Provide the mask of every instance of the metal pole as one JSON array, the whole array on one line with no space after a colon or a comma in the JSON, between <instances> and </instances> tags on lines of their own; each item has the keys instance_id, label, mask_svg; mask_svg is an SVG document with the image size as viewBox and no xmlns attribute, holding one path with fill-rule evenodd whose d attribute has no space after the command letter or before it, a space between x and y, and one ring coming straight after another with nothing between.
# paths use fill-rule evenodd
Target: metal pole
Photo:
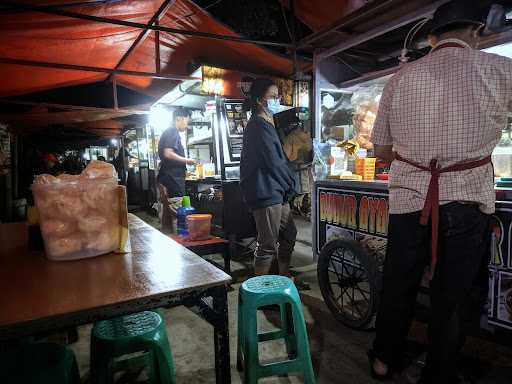
<instances>
[{"instance_id":1,"label":"metal pole","mask_svg":"<svg viewBox=\"0 0 512 384\"><path fill-rule=\"evenodd\" d=\"M120 147L121 154L120 152L122 163L122 171L123 173L121 179L122 179L122 183L127 187L128 185L127 180L128 182L128 170L126 166L125 145L125 136L121 134L121 149Z\"/></svg>"},{"instance_id":2,"label":"metal pole","mask_svg":"<svg viewBox=\"0 0 512 384\"><path fill-rule=\"evenodd\" d=\"M119 69L123 65L130 55L136 48L140 44L144 41L149 34L149 30L145 30L140 33L132 44L124 54L114 68L115 69ZM176 0L165 0L160 7L148 22L149 25L157 25L160 18L167 12L170 7ZM159 31L155 31L155 34L160 32ZM112 76L110 74L108 81ZM157 70L156 72L158 73L161 71Z\"/></svg>"},{"instance_id":3,"label":"metal pole","mask_svg":"<svg viewBox=\"0 0 512 384\"><path fill-rule=\"evenodd\" d=\"M139 145L138 128L135 128L135 134L137 146L138 167L139 179L139 184L140 200L143 204L143 196L142 198L143 192L143 184L141 168L141 157L140 152Z\"/></svg>"},{"instance_id":4,"label":"metal pole","mask_svg":"<svg viewBox=\"0 0 512 384\"><path fill-rule=\"evenodd\" d=\"M294 0L290 0L291 6L291 11L293 18L291 25L291 34L293 46L292 50L293 68L293 72L294 80L297 81L297 75L298 75L297 71L298 67L297 58L297 52L296 31L296 25L295 6L295 2Z\"/></svg>"},{"instance_id":5,"label":"metal pole","mask_svg":"<svg viewBox=\"0 0 512 384\"><path fill-rule=\"evenodd\" d=\"M174 28L150 25L122 20L113 19L66 11L53 6L42 6L14 3L8 2L0 7L0 9L14 10L19 11L30 11L43 13L91 21L124 26L141 29L158 31L207 39L232 41L240 43L255 44L290 48L293 44L257 40L240 37L225 35L221 35L197 31L183 30Z\"/></svg>"},{"instance_id":6,"label":"metal pole","mask_svg":"<svg viewBox=\"0 0 512 384\"><path fill-rule=\"evenodd\" d=\"M223 111L224 105L221 97L215 95L216 103L216 114L218 129L218 139L219 147L221 180L224 181L226 180L224 152L223 143L224 145L224 139L228 140L227 139L227 132L224 130L225 124L223 124L224 120Z\"/></svg>"},{"instance_id":7,"label":"metal pole","mask_svg":"<svg viewBox=\"0 0 512 384\"><path fill-rule=\"evenodd\" d=\"M118 102L117 85L116 79L114 76L112 82L113 89L113 93L114 109L115 110L117 111L118 109Z\"/></svg>"},{"instance_id":8,"label":"metal pole","mask_svg":"<svg viewBox=\"0 0 512 384\"><path fill-rule=\"evenodd\" d=\"M320 72L318 55L314 53L313 76L313 132L313 138L320 140L322 139L321 124L321 101L320 78Z\"/></svg>"},{"instance_id":9,"label":"metal pole","mask_svg":"<svg viewBox=\"0 0 512 384\"><path fill-rule=\"evenodd\" d=\"M9 104L19 105L38 106L68 110L73 110L88 111L109 113L113 112L111 108L106 108L92 107L71 105L57 104L52 103L36 102L31 102L27 101L17 100L4 99L0 98L0 104L4 103ZM133 108L120 108L117 112L125 112L131 114L138 114L145 115L151 113L147 110L141 110ZM147 104L147 108L151 107ZM145 107L142 104L141 107Z\"/></svg>"},{"instance_id":10,"label":"metal pole","mask_svg":"<svg viewBox=\"0 0 512 384\"><path fill-rule=\"evenodd\" d=\"M148 72L144 72L115 69L101 67L97 67L77 65L57 63L15 59L0 57L0 63L38 67L52 68L72 70L102 73L107 73L117 75L122 75L135 76L178 81L195 80L199 81L202 79L196 77L177 75L160 74Z\"/></svg>"},{"instance_id":11,"label":"metal pole","mask_svg":"<svg viewBox=\"0 0 512 384\"><path fill-rule=\"evenodd\" d=\"M155 31L155 70L156 74L161 72L161 68L160 49L160 31ZM157 26L160 24L156 20L155 25Z\"/></svg>"}]
</instances>

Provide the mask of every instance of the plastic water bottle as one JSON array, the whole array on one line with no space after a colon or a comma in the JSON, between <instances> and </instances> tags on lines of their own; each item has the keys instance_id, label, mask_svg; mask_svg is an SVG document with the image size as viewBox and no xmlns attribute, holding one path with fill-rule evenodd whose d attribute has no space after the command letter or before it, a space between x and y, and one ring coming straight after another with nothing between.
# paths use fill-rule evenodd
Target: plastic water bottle
<instances>
[{"instance_id":1,"label":"plastic water bottle","mask_svg":"<svg viewBox=\"0 0 512 384\"><path fill-rule=\"evenodd\" d=\"M182 200L182 207L177 209L177 234L180 236L188 236L188 230L186 217L190 214L192 214L196 212L195 208L192 207L190 201L190 196L184 196Z\"/></svg>"}]
</instances>

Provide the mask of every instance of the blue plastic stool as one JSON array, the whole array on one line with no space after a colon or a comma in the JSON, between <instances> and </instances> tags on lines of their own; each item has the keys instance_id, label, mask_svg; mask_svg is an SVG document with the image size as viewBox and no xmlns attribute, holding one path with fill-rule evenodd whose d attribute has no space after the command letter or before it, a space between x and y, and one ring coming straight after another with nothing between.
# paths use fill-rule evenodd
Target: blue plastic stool
<instances>
[{"instance_id":1,"label":"blue plastic stool","mask_svg":"<svg viewBox=\"0 0 512 384\"><path fill-rule=\"evenodd\" d=\"M168 341L164 322L161 316L156 311L146 311L95 323L91 337L91 376L94 383L112 383L115 372L148 366L149 370L150 383L171 384L175 383L175 373L170 346ZM117 361L115 360L122 356L136 353L143 352L136 356Z\"/></svg>"},{"instance_id":2,"label":"blue plastic stool","mask_svg":"<svg viewBox=\"0 0 512 384\"><path fill-rule=\"evenodd\" d=\"M260 378L291 373L302 373L306 384L315 384L315 379L311 359L308 338L302 306L299 294L293 282L288 278L281 276L265 275L252 278L244 282L240 288L239 295L238 322L238 341L237 368L244 371L244 384L256 384ZM259 342L279 339L285 339L289 360L262 365L259 360L258 347ZM281 330L258 334L257 327L257 310L264 306L274 306L280 306Z\"/></svg>"}]
</instances>

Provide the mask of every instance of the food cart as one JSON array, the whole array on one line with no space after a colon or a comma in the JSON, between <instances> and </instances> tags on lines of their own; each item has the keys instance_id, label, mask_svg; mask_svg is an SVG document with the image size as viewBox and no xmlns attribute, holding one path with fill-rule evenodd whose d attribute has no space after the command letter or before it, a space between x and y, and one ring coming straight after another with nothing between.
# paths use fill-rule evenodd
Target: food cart
<instances>
[{"instance_id":1,"label":"food cart","mask_svg":"<svg viewBox=\"0 0 512 384\"><path fill-rule=\"evenodd\" d=\"M344 180L343 171L350 168L350 160L341 161L342 172L334 168L331 150L345 140L355 137L361 149L365 146L365 129L372 126L383 87L397 67L366 75L356 80L337 85L327 79L326 70L332 71L333 66L328 57L316 58L315 65L315 132L316 144L315 170L316 176L313 195L313 242L314 254L318 259L318 280L325 303L337 320L350 327L361 329L372 327L375 319L385 257L388 226L388 185L386 179L386 169L377 167L375 180ZM492 157L495 167L497 204L492 222L491 261L489 268L488 323L489 328L512 330L512 324L512 184L507 177L512 176L512 142L511 137L512 119L503 133L502 138ZM511 51L512 43L491 48L492 52L505 55ZM428 293L428 279L423 279L421 292ZM331 155L331 165L324 160ZM367 156L371 156L370 148Z\"/></svg>"}]
</instances>

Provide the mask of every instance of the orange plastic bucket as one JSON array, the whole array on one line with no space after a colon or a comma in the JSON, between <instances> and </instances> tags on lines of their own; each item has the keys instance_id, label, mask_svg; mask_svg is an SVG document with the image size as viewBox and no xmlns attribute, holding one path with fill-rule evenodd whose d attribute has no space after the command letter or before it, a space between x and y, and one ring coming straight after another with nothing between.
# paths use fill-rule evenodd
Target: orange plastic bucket
<instances>
[{"instance_id":1,"label":"orange plastic bucket","mask_svg":"<svg viewBox=\"0 0 512 384\"><path fill-rule=\"evenodd\" d=\"M210 238L211 223L212 215L210 214L191 214L186 217L188 230L189 233L188 238L190 240L205 240Z\"/></svg>"}]
</instances>

